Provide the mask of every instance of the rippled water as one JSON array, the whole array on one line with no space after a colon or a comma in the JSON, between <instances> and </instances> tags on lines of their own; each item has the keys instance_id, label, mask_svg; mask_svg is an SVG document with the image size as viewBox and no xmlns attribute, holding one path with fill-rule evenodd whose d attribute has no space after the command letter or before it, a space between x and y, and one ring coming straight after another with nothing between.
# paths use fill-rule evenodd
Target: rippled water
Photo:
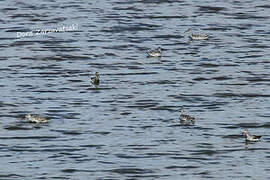
<instances>
[{"instance_id":1,"label":"rippled water","mask_svg":"<svg viewBox=\"0 0 270 180\"><path fill-rule=\"evenodd\" d=\"M1 93L0 106L0 152L1 162L0 179L178 179L182 178L193 179L209 178L218 179L270 179L269 111L270 85L270 37L270 7L268 1L207 1L139 0L95 0L87 2L70 0L62 1L49 0L37 1L30 0L25 2L2 0L0 8L1 33L0 38L0 80ZM58 28L77 25L76 31L62 32L55 32L28 37L17 37L18 32L35 32L40 30ZM34 113L51 119L49 123L42 125L26 123L22 119L26 113ZM195 116L197 120L194 126L181 126L179 122L179 110L182 106L188 114ZM240 134L243 129L247 129L252 133L264 136L261 141L253 144L245 144L244 138ZM196 33L209 34L211 39L205 41L189 41L188 34L183 32L191 27ZM163 50L163 58L147 58L145 51L161 46ZM90 83L90 77L97 71L101 74L101 85L95 89Z\"/></svg>"}]
</instances>

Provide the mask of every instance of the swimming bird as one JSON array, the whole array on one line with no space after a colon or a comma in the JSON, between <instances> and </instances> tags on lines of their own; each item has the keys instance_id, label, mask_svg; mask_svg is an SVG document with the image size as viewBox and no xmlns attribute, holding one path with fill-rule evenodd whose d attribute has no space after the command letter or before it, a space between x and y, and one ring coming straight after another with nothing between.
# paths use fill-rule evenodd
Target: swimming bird
<instances>
[{"instance_id":1,"label":"swimming bird","mask_svg":"<svg viewBox=\"0 0 270 180\"><path fill-rule=\"evenodd\" d=\"M149 50L147 51L148 57L161 57L162 53L162 51L160 47L159 47L155 50Z\"/></svg>"},{"instance_id":2,"label":"swimming bird","mask_svg":"<svg viewBox=\"0 0 270 180\"><path fill-rule=\"evenodd\" d=\"M243 136L244 134L246 141L249 141L254 142L259 141L262 136L253 135L249 134L250 133L246 130L245 129L242 133Z\"/></svg>"},{"instance_id":3,"label":"swimming bird","mask_svg":"<svg viewBox=\"0 0 270 180\"><path fill-rule=\"evenodd\" d=\"M195 122L195 118L189 115L185 114L184 115L184 111L182 108L180 111L180 123L185 124L194 124Z\"/></svg>"},{"instance_id":4,"label":"swimming bird","mask_svg":"<svg viewBox=\"0 0 270 180\"><path fill-rule=\"evenodd\" d=\"M99 74L100 73L96 72L94 77L91 77L91 83L94 85L99 85L100 81L99 78Z\"/></svg>"},{"instance_id":5,"label":"swimming bird","mask_svg":"<svg viewBox=\"0 0 270 180\"><path fill-rule=\"evenodd\" d=\"M205 40L209 38L209 35L205 34L194 34L192 33L192 29L190 28L186 31L184 32L190 32L190 33L189 37L193 40Z\"/></svg>"},{"instance_id":6,"label":"swimming bird","mask_svg":"<svg viewBox=\"0 0 270 180\"><path fill-rule=\"evenodd\" d=\"M48 122L48 119L44 118L45 117L40 117L37 115L36 115L29 114L25 115L24 119L29 121L31 123L44 123Z\"/></svg>"}]
</instances>

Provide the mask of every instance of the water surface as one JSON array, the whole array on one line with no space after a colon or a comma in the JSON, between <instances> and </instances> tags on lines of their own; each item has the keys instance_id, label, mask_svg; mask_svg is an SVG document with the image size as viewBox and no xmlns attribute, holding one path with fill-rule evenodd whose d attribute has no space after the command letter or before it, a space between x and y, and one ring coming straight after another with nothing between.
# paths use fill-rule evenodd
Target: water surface
<instances>
[{"instance_id":1,"label":"water surface","mask_svg":"<svg viewBox=\"0 0 270 180\"><path fill-rule=\"evenodd\" d=\"M209 1L135 0L73 1L69 0L61 2L51 0L18 2L2 0L0 8L1 33L0 38L0 85L1 89L0 108L0 148L1 166L0 179L178 179L182 177L188 179L268 179L270 168L269 160L270 94L269 85L270 65L269 20L270 8L268 1ZM66 32L56 32L30 37L17 37L17 32L28 32L77 25L78 30ZM195 126L180 126L179 121L179 111L182 107L197 119ZM51 119L48 124L30 124L22 120L26 113L34 113ZM261 142L246 145L244 139L240 134L243 129L248 129L251 133L263 135ZM211 35L208 41L190 41L187 33L183 32L192 27L194 32ZM147 58L145 51L159 47L163 49L163 58ZM90 77L97 71L101 74L101 84L96 88L90 84Z\"/></svg>"}]
</instances>

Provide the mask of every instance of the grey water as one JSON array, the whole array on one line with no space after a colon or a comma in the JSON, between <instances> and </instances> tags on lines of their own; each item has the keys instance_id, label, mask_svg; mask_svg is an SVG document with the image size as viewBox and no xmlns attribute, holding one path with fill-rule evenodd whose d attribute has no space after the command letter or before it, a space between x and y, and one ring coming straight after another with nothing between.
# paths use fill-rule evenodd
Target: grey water
<instances>
[{"instance_id":1,"label":"grey water","mask_svg":"<svg viewBox=\"0 0 270 180\"><path fill-rule=\"evenodd\" d=\"M270 179L270 102L270 10L269 1L259 1L211 0L205 1L189 0L96 0L88 1L72 0L58 1L54 0L20 1L0 0L0 7L0 132L0 179L166 179ZM48 124L35 124L24 122L23 117L28 113L36 114L50 119ZM197 119L193 126L184 126L179 123L180 108ZM251 134L262 135L261 141L254 143L246 143L240 132L247 128ZM188 28L192 28L194 33L210 34L209 40L191 41L188 33L184 33ZM146 51L162 47L162 58L147 58ZM96 71L100 73L100 85L96 87L90 84L90 78ZM51 30L59 28L63 31L58 32ZM69 31L63 27L73 27Z\"/></svg>"}]
</instances>

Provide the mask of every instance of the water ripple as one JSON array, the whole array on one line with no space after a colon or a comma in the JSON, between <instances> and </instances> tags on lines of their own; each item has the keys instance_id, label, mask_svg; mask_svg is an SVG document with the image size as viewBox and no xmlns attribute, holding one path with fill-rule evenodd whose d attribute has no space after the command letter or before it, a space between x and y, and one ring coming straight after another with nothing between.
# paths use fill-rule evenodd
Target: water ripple
<instances>
[{"instance_id":1,"label":"water ripple","mask_svg":"<svg viewBox=\"0 0 270 180\"><path fill-rule=\"evenodd\" d=\"M0 62L1 95L0 106L0 148L1 160L5 168L0 171L0 179L89 179L89 175L94 179L178 179L182 177L189 179L211 178L216 179L269 179L269 122L269 85L270 53L268 11L270 7L266 1L191 1L157 0L70 1L58 2L53 0L41 2L32 1L16 2L3 0L0 7L1 23L0 45L1 49ZM31 32L37 34L42 30L60 28L77 24L79 29L73 31L44 33L36 36L18 37L19 33ZM51 120L45 124L26 123L22 118L28 113L38 114ZM190 126L179 124L180 108L197 119L195 124ZM261 142L247 143L241 133L246 128L253 134L262 135ZM209 34L210 38L206 41L189 40L189 33L185 31L191 27L194 34ZM147 58L147 50L162 48L162 58ZM99 71L101 82L99 86L92 85L89 78Z\"/></svg>"}]
</instances>

